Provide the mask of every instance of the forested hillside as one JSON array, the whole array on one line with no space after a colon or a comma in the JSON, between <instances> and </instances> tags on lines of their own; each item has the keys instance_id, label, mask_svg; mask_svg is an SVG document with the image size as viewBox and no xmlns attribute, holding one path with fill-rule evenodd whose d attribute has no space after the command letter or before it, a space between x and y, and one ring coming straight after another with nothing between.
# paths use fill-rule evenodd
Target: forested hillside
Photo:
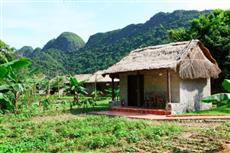
<instances>
[{"instance_id":1,"label":"forested hillside","mask_svg":"<svg viewBox=\"0 0 230 153\"><path fill-rule=\"evenodd\" d=\"M80 48L84 47L85 43L79 36L71 32L64 32L61 34L55 39L50 40L42 49L40 48L35 48L33 51L33 48L29 46L25 46L16 52L20 56L25 56L32 59L33 63L32 67L40 69L43 73L48 74L46 75L54 76L58 74L63 74L71 72L75 72L71 69L70 71L69 64L70 66L70 61L74 61L74 59L69 55L73 52L75 54L79 54Z\"/></svg>"},{"instance_id":2,"label":"forested hillside","mask_svg":"<svg viewBox=\"0 0 230 153\"><path fill-rule=\"evenodd\" d=\"M161 12L156 14L146 22L142 24L132 24L120 29L103 33L98 33L91 36L85 45L83 41L80 37L73 33L67 32L61 34L58 38L51 40L41 49L38 48L32 51L31 52L31 47L24 47L20 49L19 54L28 57L32 59L33 63L33 67L39 68L44 73L50 75L54 75L57 73L91 73L99 69L104 69L110 66L115 63L134 49L150 45L154 45L171 42L168 35L168 30L182 27L187 29L192 19L197 18L201 15L206 15L211 11L188 11L178 10L171 13L165 13Z\"/></svg>"}]
</instances>

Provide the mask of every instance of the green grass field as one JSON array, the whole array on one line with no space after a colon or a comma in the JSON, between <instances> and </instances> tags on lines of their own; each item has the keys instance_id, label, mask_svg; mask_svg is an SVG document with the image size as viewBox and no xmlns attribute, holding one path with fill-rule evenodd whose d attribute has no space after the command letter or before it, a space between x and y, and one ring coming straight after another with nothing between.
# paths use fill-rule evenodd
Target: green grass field
<instances>
[{"instance_id":1,"label":"green grass field","mask_svg":"<svg viewBox=\"0 0 230 153\"><path fill-rule=\"evenodd\" d=\"M40 118L35 117L24 120L17 119L16 115L14 121L2 121L0 125L0 152L162 152L166 151L177 152L183 151L186 152L190 152L191 150L207 152L212 152L221 148L222 148L224 142L230 139L230 123L217 123L213 124L191 123L186 123L190 126L185 126L185 123L173 122L159 122L112 117L89 115L76 115L73 117L68 115L63 119L60 117L66 115L65 113L58 116L43 116L44 120Z\"/></svg>"},{"instance_id":2,"label":"green grass field","mask_svg":"<svg viewBox=\"0 0 230 153\"><path fill-rule=\"evenodd\" d=\"M224 105L226 106L222 106L217 108L213 108L206 110L199 111L195 112L187 113L184 115L229 115L230 113L230 106Z\"/></svg>"},{"instance_id":3,"label":"green grass field","mask_svg":"<svg viewBox=\"0 0 230 153\"><path fill-rule=\"evenodd\" d=\"M62 98L52 97L53 99L51 102L50 107L46 110L36 107L34 109L26 110L25 108L18 114L10 114L0 115L0 153L16 152L50 152L54 153L59 152L110 152L160 152L186 153L193 152L216 152L222 150L230 151L229 145L230 141L230 122L196 123L198 122L166 122L139 120L116 117L112 117L92 115L88 114L88 112L108 109L109 98L104 98L96 101L96 106L83 109L76 106L71 111L69 108L69 103L72 99L72 97L66 97ZM221 110L225 110L227 108L221 108Z\"/></svg>"}]
</instances>

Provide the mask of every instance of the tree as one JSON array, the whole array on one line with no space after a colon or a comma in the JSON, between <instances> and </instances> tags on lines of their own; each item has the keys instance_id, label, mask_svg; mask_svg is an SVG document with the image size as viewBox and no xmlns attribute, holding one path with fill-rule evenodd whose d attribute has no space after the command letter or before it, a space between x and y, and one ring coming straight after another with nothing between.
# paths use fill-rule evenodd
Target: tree
<instances>
[{"instance_id":1,"label":"tree","mask_svg":"<svg viewBox=\"0 0 230 153\"><path fill-rule=\"evenodd\" d=\"M82 81L78 81L75 77L71 76L70 75L67 79L69 82L66 88L66 92L74 96L73 102L70 106L72 110L72 107L75 105L79 105L80 101L80 97L81 95L85 95L87 94L86 90L83 86L84 82Z\"/></svg>"},{"instance_id":2,"label":"tree","mask_svg":"<svg viewBox=\"0 0 230 153\"><path fill-rule=\"evenodd\" d=\"M29 66L32 62L29 59L25 58L16 59L16 57L14 53L15 49L6 44L2 41L0 39L0 109L3 110L13 110L17 111L17 108L18 100L20 96L24 90L25 81L25 77L24 77L26 73L25 68Z\"/></svg>"},{"instance_id":3,"label":"tree","mask_svg":"<svg viewBox=\"0 0 230 153\"><path fill-rule=\"evenodd\" d=\"M190 27L186 29L184 28L173 29L169 31L169 35L171 40L174 41L182 41L194 39L198 39L202 41L206 47L210 50L211 53L217 61L223 73L220 76L220 78L218 82L223 82L221 81L225 78L230 78L230 24L230 9L226 10L222 10L218 9L213 11L209 14L205 16L202 16L197 19L192 20Z\"/></svg>"},{"instance_id":4,"label":"tree","mask_svg":"<svg viewBox=\"0 0 230 153\"><path fill-rule=\"evenodd\" d=\"M217 61L218 64L222 71L222 72L217 80L212 80L212 92L223 91L223 89L220 85L222 81L226 78L230 78L230 41L229 43L230 37L230 9L226 10L219 10L219 9L211 12L209 15L203 16L197 19L195 19L191 22L190 27L186 29L184 28L173 29L169 31L169 35L171 40L174 41L182 41L194 39L198 39L202 41L204 44L210 51L213 56Z\"/></svg>"},{"instance_id":5,"label":"tree","mask_svg":"<svg viewBox=\"0 0 230 153\"><path fill-rule=\"evenodd\" d=\"M2 64L9 61L13 60L15 57L14 53L15 49L10 47L10 46L6 44L2 41L0 39L0 64Z\"/></svg>"},{"instance_id":6,"label":"tree","mask_svg":"<svg viewBox=\"0 0 230 153\"><path fill-rule=\"evenodd\" d=\"M116 100L119 100L120 93L120 89L119 88L115 88L114 91L114 95ZM112 89L110 86L109 88L105 90L108 96L111 97L112 97Z\"/></svg>"},{"instance_id":7,"label":"tree","mask_svg":"<svg viewBox=\"0 0 230 153\"><path fill-rule=\"evenodd\" d=\"M50 80L49 81L49 88L52 92L53 93L58 92L59 94L59 90L65 86L65 82L66 80L64 76L57 76L55 77Z\"/></svg>"},{"instance_id":8,"label":"tree","mask_svg":"<svg viewBox=\"0 0 230 153\"><path fill-rule=\"evenodd\" d=\"M22 77L23 73L20 72L21 69L26 67L31 64L31 61L29 59L25 58L21 58L9 62L3 63L5 64L0 64L0 79L1 83L0 88L0 103L1 109L10 109L14 108L15 113L17 110L18 99L24 90L24 78Z\"/></svg>"}]
</instances>

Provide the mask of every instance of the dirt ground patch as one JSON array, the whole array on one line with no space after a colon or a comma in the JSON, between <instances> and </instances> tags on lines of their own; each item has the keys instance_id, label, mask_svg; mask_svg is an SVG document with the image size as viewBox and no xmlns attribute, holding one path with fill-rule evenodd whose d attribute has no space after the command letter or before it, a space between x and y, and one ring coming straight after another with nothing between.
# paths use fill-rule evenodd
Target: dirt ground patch
<instances>
[{"instance_id":1,"label":"dirt ground patch","mask_svg":"<svg viewBox=\"0 0 230 153\"><path fill-rule=\"evenodd\" d=\"M215 128L221 125L223 123L221 122L209 122L201 121L197 122L191 121L187 121L185 122L178 122L177 124L181 125L179 126L194 127L207 128L211 128L209 127Z\"/></svg>"},{"instance_id":2,"label":"dirt ground patch","mask_svg":"<svg viewBox=\"0 0 230 153\"><path fill-rule=\"evenodd\" d=\"M31 121L35 123L49 122L64 121L77 118L81 117L76 115L70 114L59 114L61 115L57 115L51 116L53 115L49 116L38 116L31 118L30 122Z\"/></svg>"},{"instance_id":3,"label":"dirt ground patch","mask_svg":"<svg viewBox=\"0 0 230 153\"><path fill-rule=\"evenodd\" d=\"M229 144L225 144L221 147L223 147L223 150L222 150L217 153L230 153L230 141Z\"/></svg>"},{"instance_id":4,"label":"dirt ground patch","mask_svg":"<svg viewBox=\"0 0 230 153\"><path fill-rule=\"evenodd\" d=\"M186 128L186 132L185 130L180 136L176 136L172 142L173 147L174 145L174 151L172 152L188 152L201 153L205 152L216 153L230 153L230 141L229 137L225 134L222 133L226 133L230 132L230 129L224 128L223 127L223 123L221 122L188 122L186 123L178 123L178 125L187 127Z\"/></svg>"}]
</instances>

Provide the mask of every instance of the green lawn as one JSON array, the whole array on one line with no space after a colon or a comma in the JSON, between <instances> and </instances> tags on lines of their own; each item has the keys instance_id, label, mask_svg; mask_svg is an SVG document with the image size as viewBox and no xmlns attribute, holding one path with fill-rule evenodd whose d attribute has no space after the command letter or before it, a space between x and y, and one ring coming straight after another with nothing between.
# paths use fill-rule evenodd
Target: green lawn
<instances>
[{"instance_id":1,"label":"green lawn","mask_svg":"<svg viewBox=\"0 0 230 153\"><path fill-rule=\"evenodd\" d=\"M219 107L206 110L199 111L195 112L187 113L184 115L228 115L226 114L230 115L230 106L226 106L228 105Z\"/></svg>"},{"instance_id":2,"label":"green lawn","mask_svg":"<svg viewBox=\"0 0 230 153\"><path fill-rule=\"evenodd\" d=\"M215 123L215 125L202 124L198 123L186 123L191 126L186 127L185 124L177 122L158 122L112 117L88 115L79 115L74 118L63 120L52 120L52 118L41 122L32 118L28 120L21 121L16 118L13 122L5 121L0 123L0 152L163 152L167 151L174 152L190 152L191 150L207 152L213 152L222 147L223 142L227 141L230 137L230 123ZM209 128L204 128L205 125Z\"/></svg>"},{"instance_id":3,"label":"green lawn","mask_svg":"<svg viewBox=\"0 0 230 153\"><path fill-rule=\"evenodd\" d=\"M69 103L72 98L68 97L61 98L53 97L49 108L45 110L39 107L30 107L30 109L23 108L19 114L10 114L0 115L0 153L17 152L50 152L54 153L59 152L109 152L154 152L158 153L167 152L179 153L182 152L186 153L191 152L214 152L225 149L225 145L230 141L230 122L206 123L189 122L185 123L181 122L165 122L140 120L123 118L92 115L87 114L87 112L94 111L104 110L108 109L109 98L104 98L96 101L97 105L94 107L89 107L85 109L74 107L71 111L69 108Z\"/></svg>"},{"instance_id":4,"label":"green lawn","mask_svg":"<svg viewBox=\"0 0 230 153\"><path fill-rule=\"evenodd\" d=\"M73 97L72 96L68 96L60 97L60 98L56 96L52 96L49 98L50 100L49 108L45 109L41 106L35 105L31 105L27 107L20 108L18 111L18 114L14 115L16 114L11 113L4 115L5 114L0 114L0 123L7 121L11 121L14 122L15 120L20 121L24 121L28 120L32 117L43 116L52 116L64 114L79 115L77 114L88 113L94 111L98 111L107 110L109 106L109 101L111 101L111 98L107 97L103 97L97 100L96 99L96 104L94 107L90 106L89 106L86 108L79 108L78 106L74 106L73 109L70 109L70 103L73 99Z\"/></svg>"}]
</instances>

